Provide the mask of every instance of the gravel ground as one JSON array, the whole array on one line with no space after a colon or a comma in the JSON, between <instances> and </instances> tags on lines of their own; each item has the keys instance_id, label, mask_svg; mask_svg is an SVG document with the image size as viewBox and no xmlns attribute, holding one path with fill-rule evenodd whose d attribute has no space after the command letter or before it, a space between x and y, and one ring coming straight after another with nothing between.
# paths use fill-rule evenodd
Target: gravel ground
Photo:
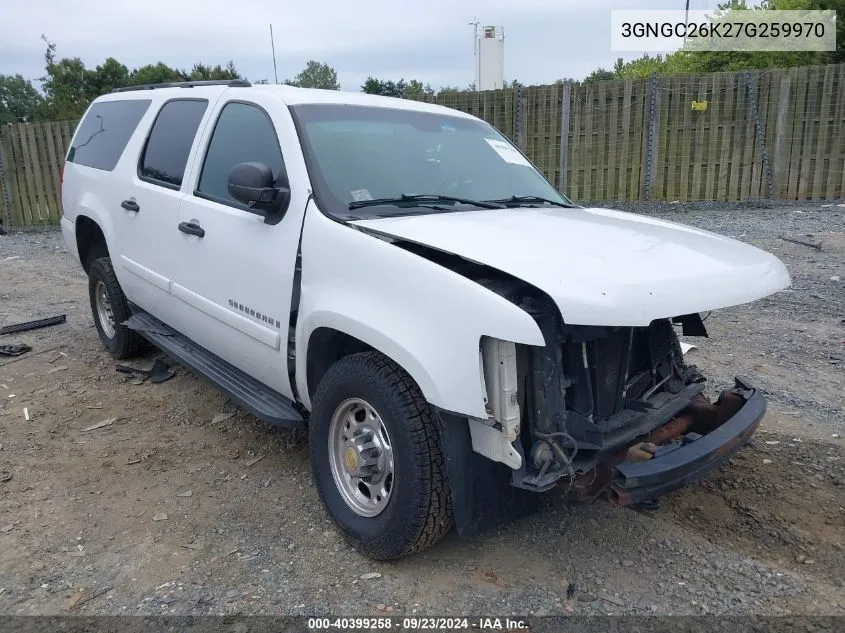
<instances>
[{"instance_id":1,"label":"gravel ground","mask_svg":"<svg viewBox=\"0 0 845 633\"><path fill-rule=\"evenodd\" d=\"M678 221L743 240L779 256L789 268L794 283L790 289L752 304L721 310L705 323L712 337L702 347L702 353L708 360L708 377L715 383L732 387L732 375L737 374L749 376L764 390L772 403L830 424L842 432L845 428L845 346L845 203L827 203L813 206L787 205L774 209L719 212L711 209L691 209L680 215L670 209L660 209L653 214L663 219ZM781 239L784 237L822 245L822 251Z\"/></svg>"},{"instance_id":2,"label":"gravel ground","mask_svg":"<svg viewBox=\"0 0 845 633\"><path fill-rule=\"evenodd\" d=\"M716 311L706 321L711 338L688 340L699 346L689 356L712 380L711 393L731 385L733 374L745 375L769 395L769 412L752 444L727 465L700 483L666 497L662 510L647 515L602 504L567 507L551 492L539 514L481 536L463 541L453 533L431 551L394 563L373 563L346 545L319 504L303 438L271 428L235 408L219 393L181 367L173 381L134 385L101 349L88 308L86 277L65 252L56 232L17 233L0 239L0 325L67 312L67 324L9 337L0 342L27 342L34 351L17 361L0 360L0 471L12 477L0 483L0 612L8 614L484 614L845 614L845 472L843 376L845 348L845 208L834 204L735 209L717 206L652 205L635 209L737 237L777 254L793 274L794 287L755 304ZM780 235L822 243L822 251L778 239ZM95 424L114 418L110 424L86 431Z\"/></svg>"}]
</instances>

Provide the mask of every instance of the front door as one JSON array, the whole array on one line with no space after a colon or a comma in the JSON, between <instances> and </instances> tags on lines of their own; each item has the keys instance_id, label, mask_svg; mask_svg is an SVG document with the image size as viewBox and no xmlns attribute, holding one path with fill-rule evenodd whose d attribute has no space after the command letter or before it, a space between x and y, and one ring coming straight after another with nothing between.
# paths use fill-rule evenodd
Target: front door
<instances>
[{"instance_id":1,"label":"front door","mask_svg":"<svg viewBox=\"0 0 845 633\"><path fill-rule=\"evenodd\" d=\"M182 243L178 256L177 275L172 286L172 294L191 308L190 322L172 324L199 344L287 397L293 397L287 370L287 345L294 272L303 215L309 193L300 151L290 158L297 164L297 169L287 169L281 147L299 148L290 115L278 98L247 88L234 88L227 91L217 107L207 131L193 171L193 191L183 199L178 218L170 230L178 233ZM277 183L290 187L291 198L287 213L276 224L266 224L263 217L249 211L228 194L228 174L233 166L244 162L260 162L270 166ZM249 102L238 100L237 96L249 96Z\"/></svg>"}]
</instances>

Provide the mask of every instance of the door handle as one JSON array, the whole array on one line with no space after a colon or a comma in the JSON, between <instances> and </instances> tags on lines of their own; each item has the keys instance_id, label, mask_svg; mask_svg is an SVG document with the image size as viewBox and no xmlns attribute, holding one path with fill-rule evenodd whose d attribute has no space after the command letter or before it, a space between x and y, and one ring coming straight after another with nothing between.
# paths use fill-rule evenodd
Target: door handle
<instances>
[{"instance_id":1,"label":"door handle","mask_svg":"<svg viewBox=\"0 0 845 633\"><path fill-rule=\"evenodd\" d=\"M136 212L136 213L140 211L140 207L136 201L131 199L129 200L124 200L121 204L122 208L128 211Z\"/></svg>"},{"instance_id":2,"label":"door handle","mask_svg":"<svg viewBox=\"0 0 845 633\"><path fill-rule=\"evenodd\" d=\"M195 223L191 222L181 222L178 226L178 228L181 232L201 238L205 236L205 231L202 227Z\"/></svg>"}]
</instances>

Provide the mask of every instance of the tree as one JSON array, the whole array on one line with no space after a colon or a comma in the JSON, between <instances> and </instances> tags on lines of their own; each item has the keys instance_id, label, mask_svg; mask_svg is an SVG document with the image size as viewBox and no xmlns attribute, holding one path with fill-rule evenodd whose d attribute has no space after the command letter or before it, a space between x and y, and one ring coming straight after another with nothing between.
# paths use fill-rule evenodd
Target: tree
<instances>
[{"instance_id":1,"label":"tree","mask_svg":"<svg viewBox=\"0 0 845 633\"><path fill-rule=\"evenodd\" d=\"M361 91L367 94L381 95L383 87L383 82L369 75L361 87Z\"/></svg>"},{"instance_id":2,"label":"tree","mask_svg":"<svg viewBox=\"0 0 845 633\"><path fill-rule=\"evenodd\" d=\"M615 67L615 78L624 79L646 77L656 73L660 74L665 72L673 66L668 59L659 54L653 57L646 54L639 58L627 63L619 63L623 61L620 59Z\"/></svg>"},{"instance_id":3,"label":"tree","mask_svg":"<svg viewBox=\"0 0 845 633\"><path fill-rule=\"evenodd\" d=\"M212 66L201 63L195 64L189 73L183 70L171 67L161 62L150 64L131 70L111 56L94 69L87 69L80 58L56 58L56 44L41 36L47 46L45 54L45 75L41 78L44 98L39 101L35 116L44 119L79 118L92 100L119 87L193 80L226 80L242 78L232 60L224 66L219 65Z\"/></svg>"},{"instance_id":4,"label":"tree","mask_svg":"<svg viewBox=\"0 0 845 633\"><path fill-rule=\"evenodd\" d=\"M614 66L613 71L617 76L621 76L621 74L624 68L624 61L622 57L618 58Z\"/></svg>"},{"instance_id":5,"label":"tree","mask_svg":"<svg viewBox=\"0 0 845 633\"><path fill-rule=\"evenodd\" d=\"M172 68L160 62L153 64L149 64L135 69L131 72L128 85L136 85L153 84L188 80L188 75L183 71Z\"/></svg>"},{"instance_id":6,"label":"tree","mask_svg":"<svg viewBox=\"0 0 845 633\"><path fill-rule=\"evenodd\" d=\"M391 80L379 80L369 76L362 86L362 91L369 94L375 94L383 96L398 97L402 97L407 87L404 79L400 79L398 83Z\"/></svg>"},{"instance_id":7,"label":"tree","mask_svg":"<svg viewBox=\"0 0 845 633\"><path fill-rule=\"evenodd\" d=\"M432 96L436 93L430 84L422 84L419 80L412 79L407 83L402 96L405 98L421 98L425 96Z\"/></svg>"},{"instance_id":8,"label":"tree","mask_svg":"<svg viewBox=\"0 0 845 633\"><path fill-rule=\"evenodd\" d=\"M613 71L610 71L600 67L585 78L585 83L590 83L600 81L616 79L618 78L617 74Z\"/></svg>"},{"instance_id":9,"label":"tree","mask_svg":"<svg viewBox=\"0 0 845 633\"><path fill-rule=\"evenodd\" d=\"M102 65L96 67L94 71L89 74L89 82L88 91L92 98L111 91L117 88L129 85L129 71L127 67L110 56Z\"/></svg>"},{"instance_id":10,"label":"tree","mask_svg":"<svg viewBox=\"0 0 845 633\"><path fill-rule=\"evenodd\" d=\"M664 56L658 55L654 57L646 55L626 63L617 62L611 78L609 70L597 69L585 81L618 78L624 79L646 77L654 73L662 75L689 74L788 67L845 62L845 20L841 19L845 12L845 0L763 0L760 4L749 7L746 0L730 0L721 4L711 17L714 22L724 21L729 22L736 17L736 12L767 10L835 10L840 17L836 21L836 50L823 52L803 51L728 51L696 50L696 42L689 42L686 49Z\"/></svg>"},{"instance_id":11,"label":"tree","mask_svg":"<svg viewBox=\"0 0 845 633\"><path fill-rule=\"evenodd\" d=\"M229 61L226 66L207 66L201 63L195 64L191 72L187 78L192 81L211 80L233 80L242 78L235 66L233 61Z\"/></svg>"},{"instance_id":12,"label":"tree","mask_svg":"<svg viewBox=\"0 0 845 633\"><path fill-rule=\"evenodd\" d=\"M80 117L90 100L89 95L89 82L91 78L89 72L80 58L64 58L57 61L55 55L56 45L42 35L42 39L48 45L44 56L45 62L45 75L41 78L44 95L44 111L50 118L61 119Z\"/></svg>"},{"instance_id":13,"label":"tree","mask_svg":"<svg viewBox=\"0 0 845 633\"><path fill-rule=\"evenodd\" d=\"M340 88L337 78L337 73L333 68L326 64L313 60L307 62L305 68L291 80L289 79L284 81L285 84L305 88L315 88L333 90L339 90Z\"/></svg>"},{"instance_id":14,"label":"tree","mask_svg":"<svg viewBox=\"0 0 845 633\"><path fill-rule=\"evenodd\" d=\"M396 82L389 80L380 80L370 76L361 87L362 92L379 95L406 98L420 98L424 95L434 96L435 92L431 86L414 79L407 82L403 78Z\"/></svg>"},{"instance_id":15,"label":"tree","mask_svg":"<svg viewBox=\"0 0 845 633\"><path fill-rule=\"evenodd\" d=\"M382 95L393 97L402 97L406 88L406 84L403 78L398 81L399 82L389 81L384 82Z\"/></svg>"},{"instance_id":16,"label":"tree","mask_svg":"<svg viewBox=\"0 0 845 633\"><path fill-rule=\"evenodd\" d=\"M41 106L42 98L31 82L20 75L0 75L0 124L31 121L35 118Z\"/></svg>"}]
</instances>

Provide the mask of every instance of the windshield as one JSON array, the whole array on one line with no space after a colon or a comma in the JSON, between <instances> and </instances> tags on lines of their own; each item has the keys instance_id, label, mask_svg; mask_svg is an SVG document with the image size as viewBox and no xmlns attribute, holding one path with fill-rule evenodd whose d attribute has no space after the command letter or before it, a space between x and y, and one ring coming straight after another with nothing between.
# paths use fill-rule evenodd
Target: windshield
<instances>
[{"instance_id":1,"label":"windshield","mask_svg":"<svg viewBox=\"0 0 845 633\"><path fill-rule=\"evenodd\" d=\"M354 204L369 200L400 199L404 196L443 196L471 201L484 201L526 197L570 204L512 144L492 127L482 121L447 115L379 107L352 106L340 104L311 104L291 107L297 122L317 200L326 212L346 219L439 212L452 210L469 211L484 208L476 205L452 202L448 208L430 201L418 201L414 204L388 204L368 205ZM533 201L532 205L544 205L542 201Z\"/></svg>"}]
</instances>

